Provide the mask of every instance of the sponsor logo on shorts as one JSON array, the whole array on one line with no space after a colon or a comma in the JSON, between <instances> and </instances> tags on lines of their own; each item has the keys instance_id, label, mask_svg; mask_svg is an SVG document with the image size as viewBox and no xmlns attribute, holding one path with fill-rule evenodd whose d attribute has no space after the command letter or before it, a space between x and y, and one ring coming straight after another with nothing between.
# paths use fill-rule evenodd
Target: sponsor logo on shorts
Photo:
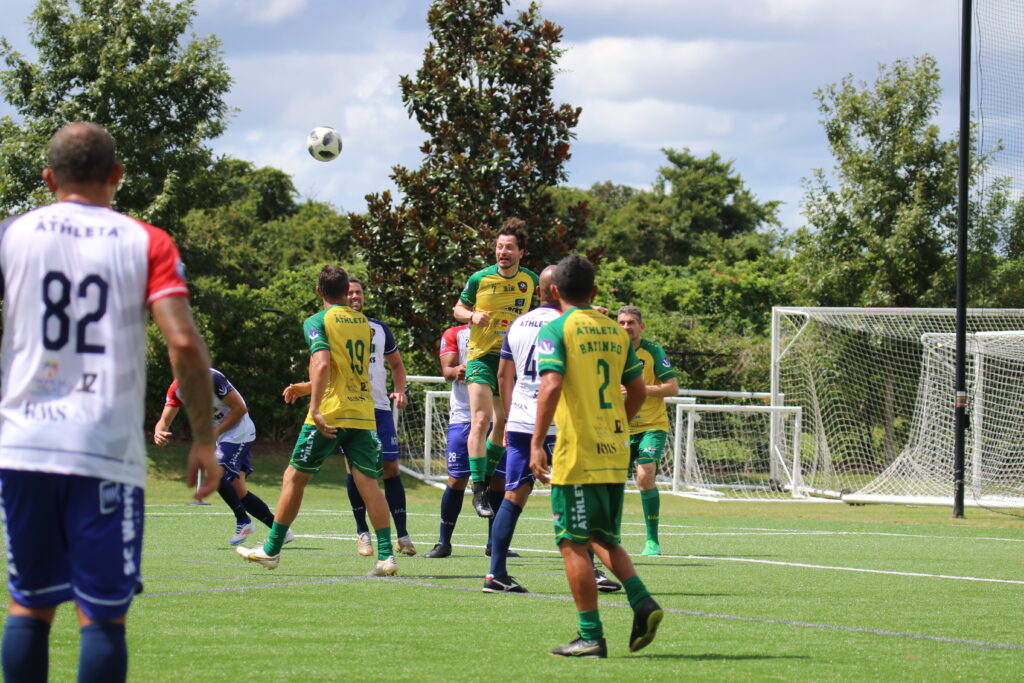
<instances>
[{"instance_id":1,"label":"sponsor logo on shorts","mask_svg":"<svg viewBox=\"0 0 1024 683\"><path fill-rule=\"evenodd\" d=\"M110 514L116 510L120 502L120 484L110 481L102 481L99 487L99 497L100 513L104 515Z\"/></svg>"},{"instance_id":2,"label":"sponsor logo on shorts","mask_svg":"<svg viewBox=\"0 0 1024 683\"><path fill-rule=\"evenodd\" d=\"M137 567L134 558L133 542L136 537L136 526L134 516L134 486L124 485L124 517L122 521L123 561L123 571L126 576L131 576L137 573Z\"/></svg>"},{"instance_id":3,"label":"sponsor logo on shorts","mask_svg":"<svg viewBox=\"0 0 1024 683\"><path fill-rule=\"evenodd\" d=\"M584 491L581 485L574 485L574 511L576 526L581 530L587 530L586 505Z\"/></svg>"}]
</instances>

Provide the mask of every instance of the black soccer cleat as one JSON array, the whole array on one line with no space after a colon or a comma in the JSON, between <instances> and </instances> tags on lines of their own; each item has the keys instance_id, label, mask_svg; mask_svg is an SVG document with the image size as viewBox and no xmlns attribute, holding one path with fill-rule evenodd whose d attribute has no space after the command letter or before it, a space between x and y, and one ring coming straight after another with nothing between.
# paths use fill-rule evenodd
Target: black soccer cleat
<instances>
[{"instance_id":1,"label":"black soccer cleat","mask_svg":"<svg viewBox=\"0 0 1024 683\"><path fill-rule=\"evenodd\" d=\"M509 550L506 554L506 558L520 558L521 556L517 553L513 551ZM485 557L491 557L492 550L490 544L485 547Z\"/></svg>"},{"instance_id":2,"label":"black soccer cleat","mask_svg":"<svg viewBox=\"0 0 1024 683\"><path fill-rule=\"evenodd\" d=\"M608 578L599 570L595 568L594 571L598 592L609 593L618 591L622 589L622 585Z\"/></svg>"},{"instance_id":3,"label":"black soccer cleat","mask_svg":"<svg viewBox=\"0 0 1024 683\"><path fill-rule=\"evenodd\" d=\"M635 652L645 647L653 641L658 627L664 615L663 610L652 597L647 596L634 611L634 618L629 643L629 652Z\"/></svg>"},{"instance_id":4,"label":"black soccer cleat","mask_svg":"<svg viewBox=\"0 0 1024 683\"><path fill-rule=\"evenodd\" d=\"M576 657L603 658L607 658L607 648L605 638L600 638L596 640L586 640L581 636L563 647L553 649L548 652L553 656Z\"/></svg>"},{"instance_id":5,"label":"black soccer cleat","mask_svg":"<svg viewBox=\"0 0 1024 683\"><path fill-rule=\"evenodd\" d=\"M485 578L482 592L487 593L528 593L527 589L516 581L513 577L509 576L496 578L489 573Z\"/></svg>"},{"instance_id":6,"label":"black soccer cleat","mask_svg":"<svg viewBox=\"0 0 1024 683\"><path fill-rule=\"evenodd\" d=\"M425 553L424 557L429 558L443 558L451 556L452 552L452 547L450 544L437 542L431 550Z\"/></svg>"},{"instance_id":7,"label":"black soccer cleat","mask_svg":"<svg viewBox=\"0 0 1024 683\"><path fill-rule=\"evenodd\" d=\"M487 497L488 487L487 482L472 482L472 504L478 516L485 518L490 518L494 516L494 512L491 507Z\"/></svg>"}]
</instances>

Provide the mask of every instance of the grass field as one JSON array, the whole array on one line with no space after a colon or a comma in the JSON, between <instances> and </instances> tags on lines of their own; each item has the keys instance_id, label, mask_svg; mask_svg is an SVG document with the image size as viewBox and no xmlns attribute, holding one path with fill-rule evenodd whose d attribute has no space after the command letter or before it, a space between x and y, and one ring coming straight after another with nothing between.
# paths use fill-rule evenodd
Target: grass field
<instances>
[{"instance_id":1,"label":"grass field","mask_svg":"<svg viewBox=\"0 0 1024 683\"><path fill-rule=\"evenodd\" d=\"M966 520L952 520L948 508L850 507L839 504L707 503L662 496L662 557L633 557L640 575L667 612L655 642L632 656L626 646L632 615L622 592L601 596L601 612L609 645L609 659L576 661L550 657L545 651L575 638L575 611L552 537L547 497L532 498L522 516L513 545L523 558L510 560L510 572L531 591L527 596L482 594L486 523L474 515L467 500L455 534L453 557L434 561L421 556L437 540L439 490L407 479L410 529L421 555L399 559L399 577L384 579L363 578L373 562L356 554L352 521L336 461L310 487L294 530L300 537L283 551L281 566L272 572L242 561L227 544L234 520L215 494L209 506L191 506L180 476L184 450L179 448L154 452L147 498L146 539L143 566L145 592L136 599L129 617L130 681L326 680L799 680L1018 681L1024 666L1024 519L969 509ZM70 604L60 608L51 643L51 681L73 680L78 654L78 633ZM259 457L251 487L273 507L285 458L280 455ZM639 496L628 495L623 526L625 548L637 553L644 539Z\"/></svg>"}]
</instances>

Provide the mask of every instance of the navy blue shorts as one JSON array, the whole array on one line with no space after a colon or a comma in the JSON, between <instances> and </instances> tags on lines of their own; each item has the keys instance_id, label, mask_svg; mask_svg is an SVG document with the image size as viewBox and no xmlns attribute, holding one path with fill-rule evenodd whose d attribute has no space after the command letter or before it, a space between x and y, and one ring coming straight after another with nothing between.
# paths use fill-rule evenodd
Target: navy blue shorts
<instances>
[{"instance_id":1,"label":"navy blue shorts","mask_svg":"<svg viewBox=\"0 0 1024 683\"><path fill-rule=\"evenodd\" d=\"M455 423L449 424L446 447L447 457L447 471L449 476L455 478L465 478L470 476L468 457L468 438L470 431L470 423Z\"/></svg>"},{"instance_id":2,"label":"navy blue shorts","mask_svg":"<svg viewBox=\"0 0 1024 683\"><path fill-rule=\"evenodd\" d=\"M506 479L505 490L509 491L514 490L520 486L528 483L532 485L535 479L530 468L530 446L532 434L508 431L506 435L507 448ZM550 465L556 435L548 435L545 439L544 445L548 458L548 464Z\"/></svg>"},{"instance_id":3,"label":"navy blue shorts","mask_svg":"<svg viewBox=\"0 0 1024 683\"><path fill-rule=\"evenodd\" d=\"M215 453L218 462L224 469L223 480L229 482L239 478L242 472L247 476L254 471L251 465L251 453L253 441L243 443L221 442L217 444Z\"/></svg>"},{"instance_id":4,"label":"navy blue shorts","mask_svg":"<svg viewBox=\"0 0 1024 683\"><path fill-rule=\"evenodd\" d=\"M399 445L392 412L388 410L375 409L376 430L381 444L381 459L385 461L393 461L398 459L399 455Z\"/></svg>"},{"instance_id":5,"label":"navy blue shorts","mask_svg":"<svg viewBox=\"0 0 1024 683\"><path fill-rule=\"evenodd\" d=\"M4 469L0 471L0 503L3 507L8 549L8 591L17 603L30 608L47 608L73 599L91 620L114 621L126 614L133 598L142 588L140 568L143 536L144 490L138 487L89 477Z\"/></svg>"}]
</instances>

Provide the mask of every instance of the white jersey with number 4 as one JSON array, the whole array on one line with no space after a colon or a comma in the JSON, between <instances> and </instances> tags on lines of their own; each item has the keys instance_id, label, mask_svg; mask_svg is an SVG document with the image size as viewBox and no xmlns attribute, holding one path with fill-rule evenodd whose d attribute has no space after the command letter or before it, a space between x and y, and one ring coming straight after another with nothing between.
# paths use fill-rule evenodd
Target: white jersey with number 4
<instances>
[{"instance_id":1,"label":"white jersey with number 4","mask_svg":"<svg viewBox=\"0 0 1024 683\"><path fill-rule=\"evenodd\" d=\"M143 427L147 308L155 301L170 296L188 296L177 248L166 232L106 208L70 202L58 202L0 222L0 274L4 298L0 401L0 468L87 476L144 487L146 467Z\"/></svg>"},{"instance_id":2,"label":"white jersey with number 4","mask_svg":"<svg viewBox=\"0 0 1024 683\"><path fill-rule=\"evenodd\" d=\"M506 423L506 431L532 434L536 420L537 400L541 379L537 370L536 353L535 349L539 332L544 324L561 316L561 310L548 306L541 306L516 319L511 325L502 345L501 358L515 362L517 379L513 391L509 413ZM556 433L556 428L553 422L548 431L549 436Z\"/></svg>"}]
</instances>

